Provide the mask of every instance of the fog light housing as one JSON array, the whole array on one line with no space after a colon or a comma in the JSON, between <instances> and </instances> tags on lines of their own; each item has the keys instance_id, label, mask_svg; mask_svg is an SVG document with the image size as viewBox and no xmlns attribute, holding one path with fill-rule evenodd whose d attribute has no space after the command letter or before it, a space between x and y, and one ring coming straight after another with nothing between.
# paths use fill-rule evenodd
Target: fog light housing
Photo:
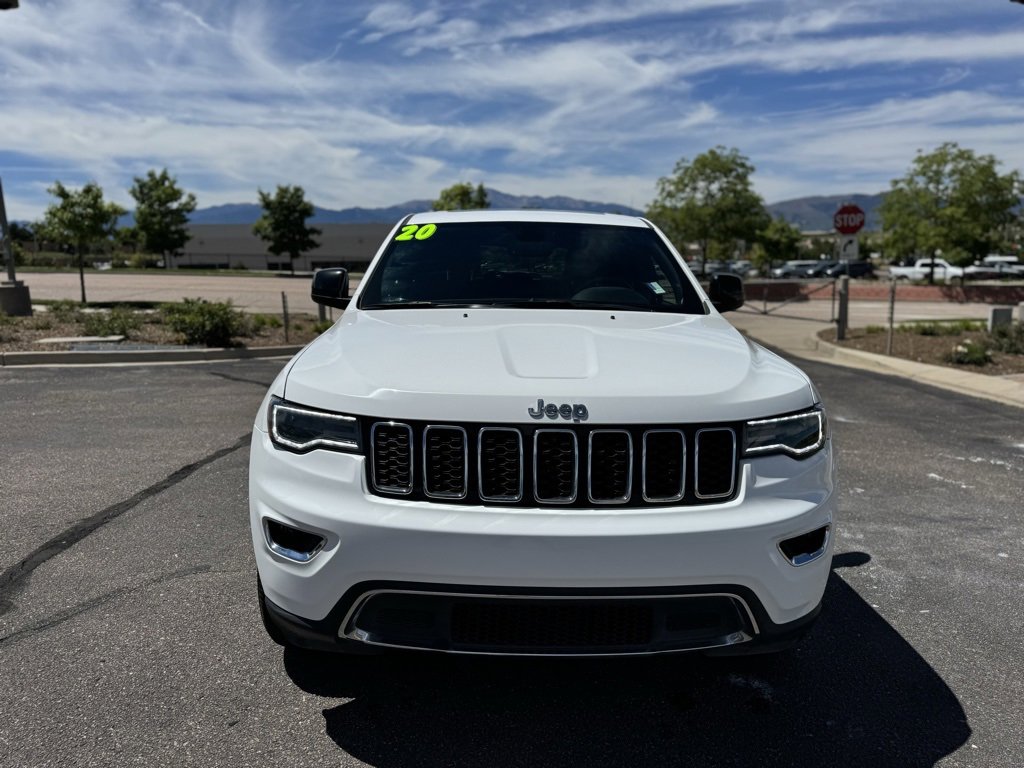
<instances>
[{"instance_id":1,"label":"fog light housing","mask_svg":"<svg viewBox=\"0 0 1024 768\"><path fill-rule=\"evenodd\" d=\"M826 525L808 533L781 541L778 546L783 555L790 564L798 567L814 561L821 557L825 552L828 545L830 526Z\"/></svg>"},{"instance_id":2,"label":"fog light housing","mask_svg":"<svg viewBox=\"0 0 1024 768\"><path fill-rule=\"evenodd\" d=\"M306 563L313 559L323 548L326 543L326 538L318 534L300 529L265 517L263 523L264 532L267 544L270 550L284 558L299 563Z\"/></svg>"}]
</instances>

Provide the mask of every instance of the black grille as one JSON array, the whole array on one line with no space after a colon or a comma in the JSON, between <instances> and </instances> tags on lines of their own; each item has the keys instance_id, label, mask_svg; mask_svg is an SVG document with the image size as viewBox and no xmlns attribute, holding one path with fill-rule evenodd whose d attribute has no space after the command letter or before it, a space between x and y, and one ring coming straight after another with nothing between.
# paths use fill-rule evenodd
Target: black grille
<instances>
[{"instance_id":1,"label":"black grille","mask_svg":"<svg viewBox=\"0 0 1024 768\"><path fill-rule=\"evenodd\" d=\"M645 498L650 501L678 501L683 497L685 489L685 469L686 451L684 434L678 430L652 430L644 434L644 474L643 478Z\"/></svg>"},{"instance_id":2,"label":"black grille","mask_svg":"<svg viewBox=\"0 0 1024 768\"><path fill-rule=\"evenodd\" d=\"M378 423L373 426L371 440L372 446L373 486L380 491L405 494L411 493L413 486L412 470L413 454L411 427L403 424Z\"/></svg>"},{"instance_id":3,"label":"black grille","mask_svg":"<svg viewBox=\"0 0 1024 768\"><path fill-rule=\"evenodd\" d=\"M479 443L479 472L480 494L485 500L508 501L517 501L521 499L523 490L523 476L522 437L518 430L502 428L485 428L480 430Z\"/></svg>"},{"instance_id":4,"label":"black grille","mask_svg":"<svg viewBox=\"0 0 1024 768\"><path fill-rule=\"evenodd\" d=\"M429 426L424 430L424 486L426 494L437 497L460 498L466 496L468 484L468 469L467 438L465 430L459 427Z\"/></svg>"},{"instance_id":5,"label":"black grille","mask_svg":"<svg viewBox=\"0 0 1024 768\"><path fill-rule=\"evenodd\" d=\"M538 430L535 434L534 472L535 476L535 495L537 500L543 502L572 502L577 498L578 456L577 440L574 432L566 430Z\"/></svg>"},{"instance_id":6,"label":"black grille","mask_svg":"<svg viewBox=\"0 0 1024 768\"><path fill-rule=\"evenodd\" d=\"M557 601L537 602L509 600L495 603L477 602L457 603L452 607L451 624L451 641L454 646L519 649L539 649L550 650L584 648L588 650L641 647L651 643L653 627L651 606L637 603L561 603Z\"/></svg>"},{"instance_id":7,"label":"black grille","mask_svg":"<svg viewBox=\"0 0 1024 768\"><path fill-rule=\"evenodd\" d=\"M419 591L408 584L394 591L384 588L362 593L352 614L341 626L341 634L374 644L470 653L527 654L609 654L638 653L713 647L730 644L757 635L750 612L741 599L729 593L701 594L698 588L679 594L640 594L573 596L542 595L511 589L520 596L488 594L488 590L478 589L471 593Z\"/></svg>"},{"instance_id":8,"label":"black grille","mask_svg":"<svg viewBox=\"0 0 1024 768\"><path fill-rule=\"evenodd\" d=\"M512 506L556 505L583 508L597 504L629 507L676 504L693 505L720 503L736 494L737 482L737 439L740 425L620 426L496 426L467 423L447 424L376 422L363 435L372 446L368 466L371 491L380 495L399 495L425 501Z\"/></svg>"},{"instance_id":9,"label":"black grille","mask_svg":"<svg viewBox=\"0 0 1024 768\"><path fill-rule=\"evenodd\" d=\"M696 495L702 498L717 498L730 496L733 492L735 471L735 432L730 429L706 429L698 431L696 439Z\"/></svg>"},{"instance_id":10,"label":"black grille","mask_svg":"<svg viewBox=\"0 0 1024 768\"><path fill-rule=\"evenodd\" d=\"M627 501L631 493L632 467L632 448L630 435L627 431L613 430L596 430L590 434L589 468L589 492L591 500L597 502Z\"/></svg>"}]
</instances>

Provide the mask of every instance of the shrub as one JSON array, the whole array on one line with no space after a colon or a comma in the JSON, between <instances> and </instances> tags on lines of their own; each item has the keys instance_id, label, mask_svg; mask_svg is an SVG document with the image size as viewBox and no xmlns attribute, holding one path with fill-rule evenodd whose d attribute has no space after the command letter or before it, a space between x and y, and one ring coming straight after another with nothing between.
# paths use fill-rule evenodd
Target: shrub
<instances>
[{"instance_id":1,"label":"shrub","mask_svg":"<svg viewBox=\"0 0 1024 768\"><path fill-rule=\"evenodd\" d=\"M81 318L80 303L70 300L58 300L51 303L48 308L49 313L57 322L64 323L78 322Z\"/></svg>"},{"instance_id":2,"label":"shrub","mask_svg":"<svg viewBox=\"0 0 1024 768\"><path fill-rule=\"evenodd\" d=\"M135 253L128 256L127 265L132 268L138 269L157 268L159 262L161 257L158 255L146 253Z\"/></svg>"},{"instance_id":3,"label":"shrub","mask_svg":"<svg viewBox=\"0 0 1024 768\"><path fill-rule=\"evenodd\" d=\"M901 324L898 330L924 336L955 336L965 332L984 330L986 324L982 321L968 320L954 320L952 321L923 321Z\"/></svg>"},{"instance_id":4,"label":"shrub","mask_svg":"<svg viewBox=\"0 0 1024 768\"><path fill-rule=\"evenodd\" d=\"M950 361L956 364L982 366L988 364L991 360L991 353L982 342L968 340L955 346L948 357Z\"/></svg>"},{"instance_id":5,"label":"shrub","mask_svg":"<svg viewBox=\"0 0 1024 768\"><path fill-rule=\"evenodd\" d=\"M1015 354L1024 354L1024 323L1014 323L1004 326L996 326L989 335L989 339L994 349L1004 353Z\"/></svg>"},{"instance_id":6,"label":"shrub","mask_svg":"<svg viewBox=\"0 0 1024 768\"><path fill-rule=\"evenodd\" d=\"M878 325L867 325L864 332L868 335L875 335L884 333L888 330L886 326Z\"/></svg>"},{"instance_id":7,"label":"shrub","mask_svg":"<svg viewBox=\"0 0 1024 768\"><path fill-rule=\"evenodd\" d=\"M231 302L212 302L202 299L185 299L179 304L167 304L162 307L163 320L172 330L183 335L186 344L200 344L210 347L236 346L235 337L245 335L247 324L244 315L232 306Z\"/></svg>"},{"instance_id":8,"label":"shrub","mask_svg":"<svg viewBox=\"0 0 1024 768\"><path fill-rule=\"evenodd\" d=\"M258 313L250 316L249 319L250 335L259 334L266 328L280 328L283 324L281 318L275 315Z\"/></svg>"},{"instance_id":9,"label":"shrub","mask_svg":"<svg viewBox=\"0 0 1024 768\"><path fill-rule=\"evenodd\" d=\"M319 335L325 332L335 324L330 321L325 320L316 322L313 327L314 331Z\"/></svg>"},{"instance_id":10,"label":"shrub","mask_svg":"<svg viewBox=\"0 0 1024 768\"><path fill-rule=\"evenodd\" d=\"M84 315L83 320L83 327L86 335L99 336L106 336L119 335L128 337L141 326L141 321L137 313L128 308L115 306L107 312L97 312Z\"/></svg>"}]
</instances>

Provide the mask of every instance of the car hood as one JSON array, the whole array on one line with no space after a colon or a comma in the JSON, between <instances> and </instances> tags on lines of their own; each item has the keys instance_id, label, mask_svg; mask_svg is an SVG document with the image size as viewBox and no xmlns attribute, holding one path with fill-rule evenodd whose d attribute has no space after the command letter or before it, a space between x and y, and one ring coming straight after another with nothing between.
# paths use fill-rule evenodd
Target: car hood
<instances>
[{"instance_id":1,"label":"car hood","mask_svg":"<svg viewBox=\"0 0 1024 768\"><path fill-rule=\"evenodd\" d=\"M744 337L718 315L696 316L661 313L499 308L451 309L348 310L339 322L307 347L294 362L286 379L284 397L293 402L333 411L391 419L513 423L531 422L527 409L550 403L586 406L589 423L620 424L734 421L794 411L814 404L815 392L803 372Z\"/></svg>"}]
</instances>

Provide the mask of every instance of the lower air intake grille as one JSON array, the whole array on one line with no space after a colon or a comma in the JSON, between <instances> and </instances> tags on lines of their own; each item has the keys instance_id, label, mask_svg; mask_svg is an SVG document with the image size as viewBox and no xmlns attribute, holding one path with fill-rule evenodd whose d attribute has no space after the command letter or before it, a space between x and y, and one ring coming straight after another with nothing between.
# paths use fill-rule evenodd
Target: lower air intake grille
<instances>
[{"instance_id":1,"label":"lower air intake grille","mask_svg":"<svg viewBox=\"0 0 1024 768\"><path fill-rule=\"evenodd\" d=\"M556 649L586 648L591 649L644 646L651 642L652 634L652 612L650 606L634 603L601 603L593 604L549 602L506 601L491 603L462 603L452 606L451 641L456 646L499 648Z\"/></svg>"}]
</instances>

